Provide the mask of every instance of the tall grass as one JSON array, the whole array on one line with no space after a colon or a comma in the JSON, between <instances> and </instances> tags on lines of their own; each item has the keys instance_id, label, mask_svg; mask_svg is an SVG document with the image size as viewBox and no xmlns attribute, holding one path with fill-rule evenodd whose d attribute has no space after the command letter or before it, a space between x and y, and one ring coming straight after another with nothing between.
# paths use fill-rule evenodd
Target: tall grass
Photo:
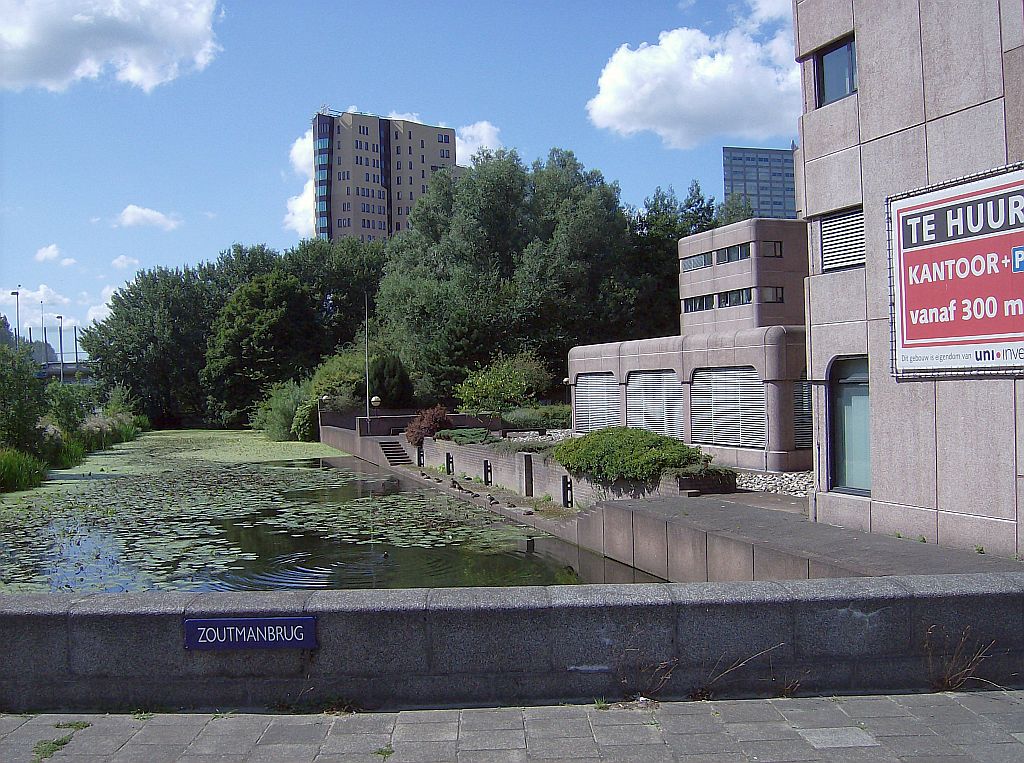
<instances>
[{"instance_id":1,"label":"tall grass","mask_svg":"<svg viewBox=\"0 0 1024 763\"><path fill-rule=\"evenodd\" d=\"M13 449L4 447L0 449L0 492L7 492L32 488L40 485L47 471L46 464L32 456Z\"/></svg>"}]
</instances>

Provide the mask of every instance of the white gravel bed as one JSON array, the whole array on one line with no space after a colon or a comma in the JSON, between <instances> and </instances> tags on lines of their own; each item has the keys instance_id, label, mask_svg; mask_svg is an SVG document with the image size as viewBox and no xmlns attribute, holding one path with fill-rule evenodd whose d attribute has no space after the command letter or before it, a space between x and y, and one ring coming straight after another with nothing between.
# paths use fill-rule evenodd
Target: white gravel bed
<instances>
[{"instance_id":1,"label":"white gravel bed","mask_svg":"<svg viewBox=\"0 0 1024 763\"><path fill-rule=\"evenodd\" d=\"M813 488L813 474L809 472L802 472L766 473L762 472L739 472L737 478L737 487L746 490L775 493L802 497L807 495Z\"/></svg>"}]
</instances>

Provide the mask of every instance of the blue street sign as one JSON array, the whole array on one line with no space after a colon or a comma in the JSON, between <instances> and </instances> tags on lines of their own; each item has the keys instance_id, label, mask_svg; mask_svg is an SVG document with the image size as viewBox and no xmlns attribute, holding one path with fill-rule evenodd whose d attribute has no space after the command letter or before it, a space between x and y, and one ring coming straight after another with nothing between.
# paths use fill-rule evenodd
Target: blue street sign
<instances>
[{"instance_id":1,"label":"blue street sign","mask_svg":"<svg viewBox=\"0 0 1024 763\"><path fill-rule=\"evenodd\" d=\"M1024 272L1024 246L1019 247L1014 247L1012 250L1013 260L1012 269L1014 273Z\"/></svg>"},{"instance_id":2,"label":"blue street sign","mask_svg":"<svg viewBox=\"0 0 1024 763\"><path fill-rule=\"evenodd\" d=\"M184 621L185 649L208 650L252 649L312 649L318 646L316 635L316 617L233 618L189 619Z\"/></svg>"}]
</instances>

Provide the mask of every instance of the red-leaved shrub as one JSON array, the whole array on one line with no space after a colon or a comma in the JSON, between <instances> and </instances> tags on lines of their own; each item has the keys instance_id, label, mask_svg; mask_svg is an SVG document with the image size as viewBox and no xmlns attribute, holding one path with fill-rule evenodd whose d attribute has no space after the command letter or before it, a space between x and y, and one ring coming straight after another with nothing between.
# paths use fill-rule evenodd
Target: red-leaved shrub
<instances>
[{"instance_id":1,"label":"red-leaved shrub","mask_svg":"<svg viewBox=\"0 0 1024 763\"><path fill-rule=\"evenodd\" d=\"M417 447L421 445L426 437L431 437L439 430L450 429L454 426L448 417L448 412L442 405L420 411L417 415L407 426L405 432L406 437L410 444Z\"/></svg>"}]
</instances>

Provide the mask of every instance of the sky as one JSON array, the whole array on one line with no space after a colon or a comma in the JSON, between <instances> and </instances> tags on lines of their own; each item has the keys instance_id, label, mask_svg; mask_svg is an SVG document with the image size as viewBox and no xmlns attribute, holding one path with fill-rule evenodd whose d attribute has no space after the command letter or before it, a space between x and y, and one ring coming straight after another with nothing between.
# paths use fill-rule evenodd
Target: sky
<instances>
[{"instance_id":1,"label":"sky","mask_svg":"<svg viewBox=\"0 0 1024 763\"><path fill-rule=\"evenodd\" d=\"M673 186L681 197L696 178L706 194L722 199L722 145L788 147L796 137L801 90L792 47L791 0L636 0L522 0L518 3L392 0L375 5L345 1L197 0L0 0L0 312L16 324L14 289L20 292L22 336L44 323L52 333L60 313L66 328L104 319L110 296L140 269L188 265L212 259L235 243L263 243L282 251L312 233L311 119L319 107L412 117L457 129L457 162L468 165L479 146L514 148L526 162L544 158L551 147L571 149L584 164L620 185L622 202L638 207L658 187Z\"/></svg>"}]
</instances>

